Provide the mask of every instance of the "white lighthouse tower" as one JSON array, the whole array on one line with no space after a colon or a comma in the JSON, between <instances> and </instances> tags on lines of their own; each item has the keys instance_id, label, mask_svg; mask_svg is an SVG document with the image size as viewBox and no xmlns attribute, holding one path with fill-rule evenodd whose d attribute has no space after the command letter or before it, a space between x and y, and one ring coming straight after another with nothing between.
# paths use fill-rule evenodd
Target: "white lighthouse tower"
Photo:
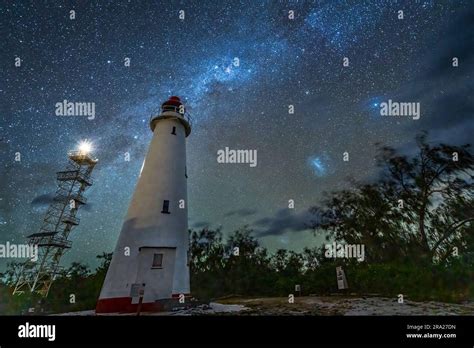
<instances>
[{"instance_id":1,"label":"white lighthouse tower","mask_svg":"<svg viewBox=\"0 0 474 348\"><path fill-rule=\"evenodd\" d=\"M161 105L161 112L150 119L150 127L154 134L147 154L106 276L96 308L96 313L135 312L139 304L142 311L162 311L164 301L190 295L188 256L187 187L186 152L186 138L191 132L190 119L179 97L171 97Z\"/></svg>"}]
</instances>

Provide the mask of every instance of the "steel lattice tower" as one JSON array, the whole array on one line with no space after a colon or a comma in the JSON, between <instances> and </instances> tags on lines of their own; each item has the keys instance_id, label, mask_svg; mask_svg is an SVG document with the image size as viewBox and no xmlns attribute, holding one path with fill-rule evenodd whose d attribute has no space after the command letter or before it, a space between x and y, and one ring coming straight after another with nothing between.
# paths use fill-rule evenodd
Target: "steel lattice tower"
<instances>
[{"instance_id":1,"label":"steel lattice tower","mask_svg":"<svg viewBox=\"0 0 474 348\"><path fill-rule=\"evenodd\" d=\"M87 151L73 151L68 154L69 161L65 171L57 172L57 181L58 187L54 198L47 211L39 232L27 236L29 245L38 245L38 258L36 262L29 260L23 264L20 275L16 284L13 294L21 294L25 292L37 293L46 297L55 278L61 269L59 265L61 257L70 249L72 243L68 238L73 228L79 224L79 220L76 216L80 206L86 204L87 200L82 193L92 184L91 174L97 162Z\"/></svg>"}]
</instances>

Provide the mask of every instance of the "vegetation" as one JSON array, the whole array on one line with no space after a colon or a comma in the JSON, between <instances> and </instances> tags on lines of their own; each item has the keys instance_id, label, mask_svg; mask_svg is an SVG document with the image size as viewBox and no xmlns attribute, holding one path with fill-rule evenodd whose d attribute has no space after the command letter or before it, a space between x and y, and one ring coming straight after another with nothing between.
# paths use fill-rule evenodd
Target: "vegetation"
<instances>
[{"instance_id":1,"label":"vegetation","mask_svg":"<svg viewBox=\"0 0 474 348\"><path fill-rule=\"evenodd\" d=\"M314 216L313 226L315 234L325 233L329 242L365 245L365 260L327 258L323 247L296 252L287 250L279 250L272 254L260 244L248 227L236 231L225 241L220 230L190 231L191 269L191 286L194 296L204 300L230 295L253 296L288 296L299 283L304 295L337 293L335 266L343 266L348 280L350 292L361 294L377 294L394 297L401 293L406 298L416 300L461 301L474 299L474 200L473 179L474 159L467 146L458 147L441 144L433 147L427 143L425 133L417 138L419 150L413 158L401 155L391 148L381 146L379 160L381 176L375 183L354 183L350 189L329 193L321 206L310 208ZM74 263L57 278L44 305L47 312L60 312L93 309L112 255L104 253L98 256L102 263L93 273L82 263ZM28 295L11 297L11 291L16 279L16 264L10 264L6 272L0 275L4 282L0 286L0 314L16 314L36 305L39 299ZM75 303L71 303L71 294L75 294Z\"/></svg>"},{"instance_id":2,"label":"vegetation","mask_svg":"<svg viewBox=\"0 0 474 348\"><path fill-rule=\"evenodd\" d=\"M407 260L430 263L439 261L443 262L456 255L474 251L474 203L474 187L473 180L474 158L468 150L469 146L456 147L443 144L431 147L426 141L426 134L422 134L416 138L419 149L418 154L411 158L397 154L394 149L385 146L380 149L379 163L382 175L377 182L369 184L354 184L351 189L332 193L323 206L311 208L316 217L315 229L326 232L333 239L351 244L364 244L369 251L369 262L387 262Z\"/></svg>"},{"instance_id":3,"label":"vegetation","mask_svg":"<svg viewBox=\"0 0 474 348\"><path fill-rule=\"evenodd\" d=\"M60 273L51 288L48 297L44 299L38 295L26 294L12 296L12 293L17 277L18 264L12 263L8 265L7 271L0 275L3 280L3 284L0 283L0 313L9 315L20 314L26 314L30 308L36 308L36 313L41 306L45 313L58 313L85 310L89 310L94 308L113 253L104 253L96 257L101 261L100 266L96 268L95 272L91 272L87 266L81 263L73 262L71 266Z\"/></svg>"}]
</instances>

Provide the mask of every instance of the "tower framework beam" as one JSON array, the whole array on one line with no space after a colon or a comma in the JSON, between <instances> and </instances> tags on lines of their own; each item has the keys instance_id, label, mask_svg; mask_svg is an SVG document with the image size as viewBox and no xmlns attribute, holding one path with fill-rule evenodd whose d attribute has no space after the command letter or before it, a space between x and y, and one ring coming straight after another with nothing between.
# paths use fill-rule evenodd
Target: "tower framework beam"
<instances>
[{"instance_id":1,"label":"tower framework beam","mask_svg":"<svg viewBox=\"0 0 474 348\"><path fill-rule=\"evenodd\" d=\"M72 231L80 222L76 215L80 206L87 203L84 193L86 189L92 185L91 173L98 161L88 154L78 151L68 153L69 160L66 170L57 172L57 182L58 186L53 200L48 209L38 232L27 236L29 245L36 245L38 249L38 258L36 262L29 260L22 265L21 272L14 289L13 294L22 294L26 292L37 293L44 297L48 295L51 286L57 276L62 270L60 263L60 259L72 246L69 236Z\"/></svg>"}]
</instances>

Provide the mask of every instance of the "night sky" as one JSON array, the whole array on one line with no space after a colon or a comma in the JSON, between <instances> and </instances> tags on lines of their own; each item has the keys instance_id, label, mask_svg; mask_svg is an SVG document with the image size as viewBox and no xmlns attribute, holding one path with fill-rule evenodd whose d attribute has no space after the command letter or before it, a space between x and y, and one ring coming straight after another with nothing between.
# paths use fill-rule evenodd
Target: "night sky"
<instances>
[{"instance_id":1,"label":"night sky","mask_svg":"<svg viewBox=\"0 0 474 348\"><path fill-rule=\"evenodd\" d=\"M56 186L55 173L65 167L68 153L82 138L92 141L99 162L93 174L95 183L86 193L90 204L79 211L81 222L71 236L73 247L63 261L77 260L95 266L95 255L114 248L151 136L149 117L171 95L181 96L194 120L187 146L189 224L191 228L220 227L227 233L248 224L260 241L272 251L280 247L297 250L321 243L304 224L310 219L307 209L321 201L323 192L349 187L351 178L370 181L377 176L374 157L376 141L413 153L415 133L427 129L430 141L457 144L470 142L474 133L473 69L474 2L470 1L315 1L140 1L36 1L0 2L0 242L24 243L24 236L37 232ZM421 119L380 116L380 103L389 100L421 103ZM217 163L217 151L226 147L258 150L258 166ZM95 102L95 118L55 116L55 104L65 99L75 102ZM288 199L295 199L295 210L288 209ZM459 67L452 67L452 57L459 57ZM351 160L343 162L343 153L348 151ZM343 57L349 58L349 67L343 67ZM15 162L15 152L21 153L21 162ZM184 10L185 20L179 19L179 10ZM130 162L125 161L125 152L130 152ZM288 19L290 9L294 11L294 19ZM71 20L69 11L74 10L76 18ZM294 114L289 114L289 105L294 105ZM130 58L130 67L124 65L125 58ZM19 56L22 66L14 67ZM397 18L401 9L405 19Z\"/></svg>"}]
</instances>

